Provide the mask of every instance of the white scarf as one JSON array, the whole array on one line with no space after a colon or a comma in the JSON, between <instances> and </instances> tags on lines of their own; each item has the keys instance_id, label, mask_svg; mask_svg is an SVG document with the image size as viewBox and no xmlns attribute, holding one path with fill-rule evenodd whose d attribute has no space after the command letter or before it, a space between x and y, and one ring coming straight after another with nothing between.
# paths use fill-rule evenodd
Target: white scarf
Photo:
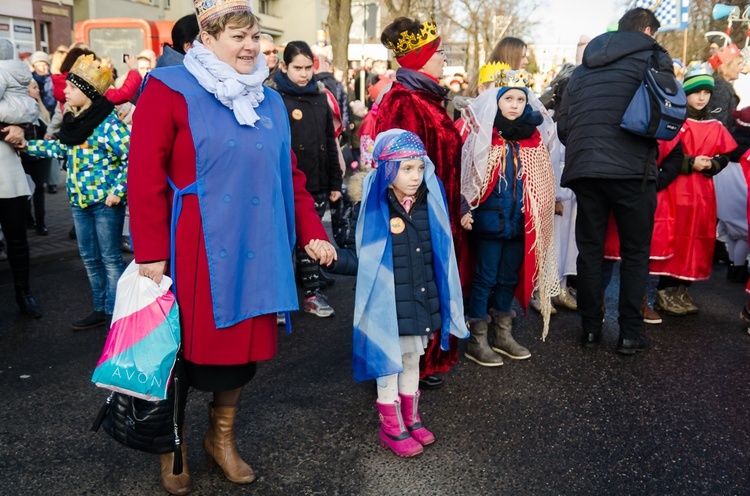
<instances>
[{"instance_id":1,"label":"white scarf","mask_svg":"<svg viewBox=\"0 0 750 496\"><path fill-rule=\"evenodd\" d=\"M184 59L184 64L187 69L198 81L201 86L216 97L221 103L233 111L239 124L253 126L259 118L254 109L264 100L263 84L269 73L263 53L259 53L254 66L250 74L241 74L225 62L219 60L217 56L198 41L194 41L192 47L187 53Z\"/></svg>"}]
</instances>

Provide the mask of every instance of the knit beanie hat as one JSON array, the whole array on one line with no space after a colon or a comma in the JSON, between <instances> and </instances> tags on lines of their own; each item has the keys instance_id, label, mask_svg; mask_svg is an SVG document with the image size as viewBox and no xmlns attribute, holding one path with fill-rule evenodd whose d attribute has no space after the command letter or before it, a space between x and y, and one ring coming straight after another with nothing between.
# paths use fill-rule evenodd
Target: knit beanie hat
<instances>
[{"instance_id":1,"label":"knit beanie hat","mask_svg":"<svg viewBox=\"0 0 750 496\"><path fill-rule=\"evenodd\" d=\"M41 51L36 51L29 57L28 61L32 66L38 62L45 62L48 66L52 64L49 57L45 52Z\"/></svg>"},{"instance_id":2,"label":"knit beanie hat","mask_svg":"<svg viewBox=\"0 0 750 496\"><path fill-rule=\"evenodd\" d=\"M102 67L100 61L96 60L93 55L81 55L76 61L65 79L70 82L81 90L92 101L102 96L113 83L113 77L110 69L106 67Z\"/></svg>"},{"instance_id":3,"label":"knit beanie hat","mask_svg":"<svg viewBox=\"0 0 750 496\"><path fill-rule=\"evenodd\" d=\"M522 90L528 99L528 90L526 87L520 86L503 86L498 89L497 97L498 101L502 96L503 94L512 89L517 90Z\"/></svg>"},{"instance_id":4,"label":"knit beanie hat","mask_svg":"<svg viewBox=\"0 0 750 496\"><path fill-rule=\"evenodd\" d=\"M686 94L687 95L698 92L702 90L707 90L712 93L715 85L713 76L707 73L706 68L701 65L696 67L691 68L685 76L683 83L683 88Z\"/></svg>"},{"instance_id":5,"label":"knit beanie hat","mask_svg":"<svg viewBox=\"0 0 750 496\"><path fill-rule=\"evenodd\" d=\"M0 60L10 60L14 58L15 48L13 43L10 39L4 38L0 38Z\"/></svg>"}]
</instances>

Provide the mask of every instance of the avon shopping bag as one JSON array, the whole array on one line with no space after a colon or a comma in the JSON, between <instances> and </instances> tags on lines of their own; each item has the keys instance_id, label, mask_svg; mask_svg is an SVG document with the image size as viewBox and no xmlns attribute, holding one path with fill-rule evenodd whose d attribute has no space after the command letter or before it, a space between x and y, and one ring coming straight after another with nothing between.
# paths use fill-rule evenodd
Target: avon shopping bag
<instances>
[{"instance_id":1,"label":"avon shopping bag","mask_svg":"<svg viewBox=\"0 0 750 496\"><path fill-rule=\"evenodd\" d=\"M152 401L166 399L168 387L180 342L180 332L178 306L173 293L169 290L173 281L165 275L159 284L138 274L139 265L132 261L118 281L112 325L101 356L91 379L97 386Z\"/></svg>"}]
</instances>

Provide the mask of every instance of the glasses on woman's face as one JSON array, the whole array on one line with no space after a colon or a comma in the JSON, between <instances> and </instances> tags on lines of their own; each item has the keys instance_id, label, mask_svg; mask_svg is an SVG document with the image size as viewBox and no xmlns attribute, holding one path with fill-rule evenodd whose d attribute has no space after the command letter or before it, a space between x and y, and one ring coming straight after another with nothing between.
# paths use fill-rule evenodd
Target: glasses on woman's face
<instances>
[{"instance_id":1,"label":"glasses on woman's face","mask_svg":"<svg viewBox=\"0 0 750 496\"><path fill-rule=\"evenodd\" d=\"M278 50L277 49L273 49L271 50L263 51L262 53L267 56L271 54L278 54Z\"/></svg>"}]
</instances>

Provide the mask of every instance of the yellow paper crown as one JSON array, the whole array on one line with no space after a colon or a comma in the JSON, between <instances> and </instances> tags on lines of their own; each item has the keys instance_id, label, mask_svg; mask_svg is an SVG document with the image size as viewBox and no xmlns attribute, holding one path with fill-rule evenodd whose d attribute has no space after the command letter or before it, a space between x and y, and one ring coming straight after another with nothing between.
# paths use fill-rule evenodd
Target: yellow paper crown
<instances>
[{"instance_id":1,"label":"yellow paper crown","mask_svg":"<svg viewBox=\"0 0 750 496\"><path fill-rule=\"evenodd\" d=\"M99 60L95 59L94 55L81 55L76 61L70 70L70 73L82 79L97 91L102 96L114 83L113 76L110 68L102 66Z\"/></svg>"},{"instance_id":2,"label":"yellow paper crown","mask_svg":"<svg viewBox=\"0 0 750 496\"><path fill-rule=\"evenodd\" d=\"M389 40L385 44L386 47L392 50L397 58L405 55L410 52L428 44L432 42L438 38L438 32L436 23L432 21L426 21L421 24L419 33L411 33L407 30L400 33L398 41L395 45Z\"/></svg>"},{"instance_id":3,"label":"yellow paper crown","mask_svg":"<svg viewBox=\"0 0 750 496\"><path fill-rule=\"evenodd\" d=\"M516 70L512 70L508 64L500 62L491 62L481 67L479 72L478 85L482 85L488 83L494 83L494 87L530 87L532 83L531 76L528 72L522 69Z\"/></svg>"},{"instance_id":4,"label":"yellow paper crown","mask_svg":"<svg viewBox=\"0 0 750 496\"><path fill-rule=\"evenodd\" d=\"M203 28L209 23L215 19L223 15L235 12L247 11L252 12L250 0L193 0L194 6L200 27Z\"/></svg>"}]
</instances>

